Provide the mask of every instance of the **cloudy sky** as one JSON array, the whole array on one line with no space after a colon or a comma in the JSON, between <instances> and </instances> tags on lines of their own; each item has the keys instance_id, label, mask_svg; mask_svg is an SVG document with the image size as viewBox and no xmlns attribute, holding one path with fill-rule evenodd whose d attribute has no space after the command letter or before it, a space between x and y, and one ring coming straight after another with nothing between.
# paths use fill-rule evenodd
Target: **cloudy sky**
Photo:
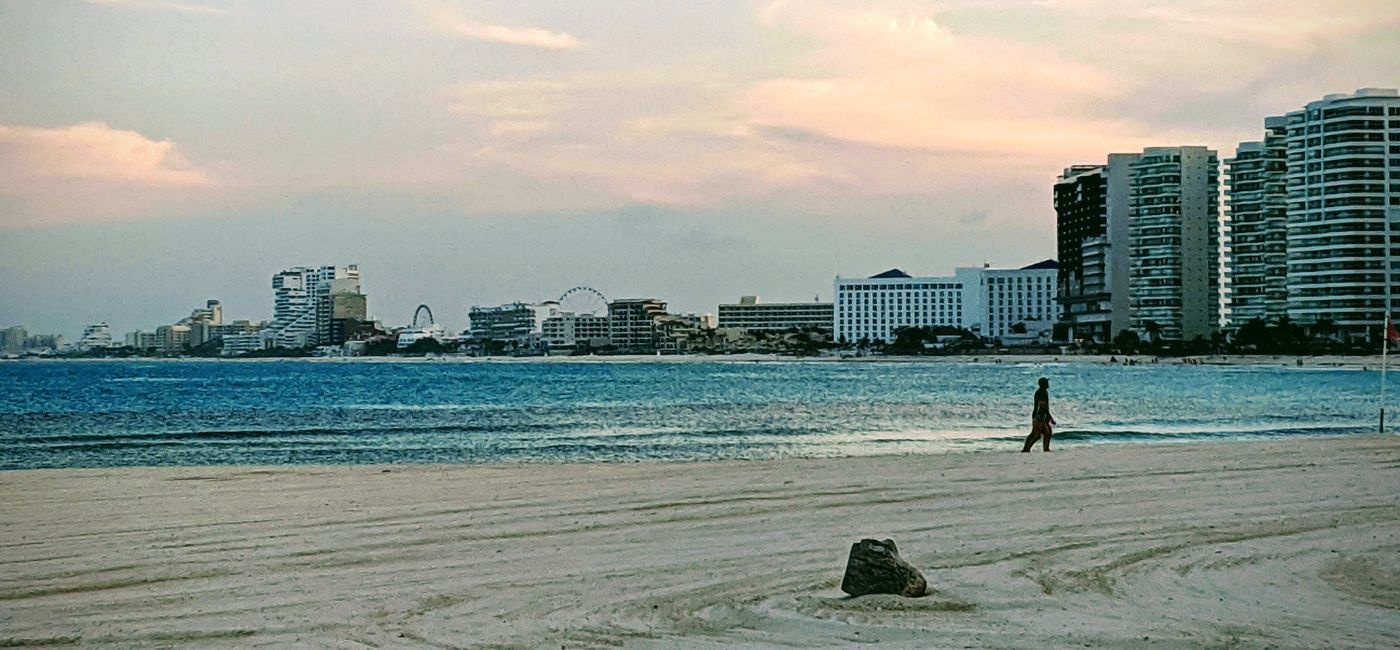
<instances>
[{"instance_id":1,"label":"cloudy sky","mask_svg":"<svg viewBox=\"0 0 1400 650\"><path fill-rule=\"evenodd\" d=\"M1238 141L1257 137L1264 116L1292 110L1327 93L1400 84L1400 2L1385 0L1280 1L980 0L929 1L386 0L348 3L337 0L5 0L0 3L0 324L77 335L83 323L106 319L117 332L175 321L208 297L223 300L229 318L269 318L273 272L299 264L360 263L373 317L397 326L422 302L456 328L470 305L553 298L573 285L592 285L611 297L657 296L681 311L713 312L717 303L755 292L770 300L830 299L833 277L868 275L895 266L920 274L947 274L957 265L1021 265L1055 255L1051 184L1062 167L1152 145L1205 144L1227 155Z\"/></svg>"}]
</instances>

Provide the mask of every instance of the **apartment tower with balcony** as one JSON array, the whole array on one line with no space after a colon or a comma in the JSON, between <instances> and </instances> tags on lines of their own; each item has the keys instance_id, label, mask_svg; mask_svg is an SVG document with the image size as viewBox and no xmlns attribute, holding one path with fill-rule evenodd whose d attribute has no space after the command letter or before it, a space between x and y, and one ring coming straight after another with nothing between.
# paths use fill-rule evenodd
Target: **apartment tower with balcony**
<instances>
[{"instance_id":1,"label":"apartment tower with balcony","mask_svg":"<svg viewBox=\"0 0 1400 650\"><path fill-rule=\"evenodd\" d=\"M1265 138L1260 141L1239 143L1234 157L1225 160L1225 215L1223 245L1222 303L1225 328L1233 330L1252 320L1276 322L1287 314L1287 163L1286 118L1270 117L1265 120Z\"/></svg>"},{"instance_id":2,"label":"apartment tower with balcony","mask_svg":"<svg viewBox=\"0 0 1400 650\"><path fill-rule=\"evenodd\" d=\"M1145 337L1161 341L1187 341L1210 338L1218 322L1220 310L1219 287L1219 166L1216 151L1201 146L1149 147L1129 166L1129 326Z\"/></svg>"},{"instance_id":3,"label":"apartment tower with balcony","mask_svg":"<svg viewBox=\"0 0 1400 650\"><path fill-rule=\"evenodd\" d=\"M1400 306L1394 290L1400 280L1400 95L1396 89L1365 89L1349 94L1328 95L1286 115L1287 170L1286 240L1287 244L1286 311L1291 320L1318 332L1360 341L1380 334L1386 315Z\"/></svg>"}]
</instances>

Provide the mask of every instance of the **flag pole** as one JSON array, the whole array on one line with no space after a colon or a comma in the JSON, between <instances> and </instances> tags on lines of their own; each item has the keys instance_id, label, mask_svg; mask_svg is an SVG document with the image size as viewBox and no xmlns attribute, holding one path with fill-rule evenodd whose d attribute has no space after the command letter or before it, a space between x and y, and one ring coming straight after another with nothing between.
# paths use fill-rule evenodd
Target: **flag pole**
<instances>
[{"instance_id":1,"label":"flag pole","mask_svg":"<svg viewBox=\"0 0 1400 650\"><path fill-rule=\"evenodd\" d=\"M1397 332L1389 311L1387 311L1382 339L1382 366L1380 392L1380 422L1379 433L1385 433L1385 416L1388 361L1388 353L1389 343L1393 341L1400 343L1400 332Z\"/></svg>"}]
</instances>

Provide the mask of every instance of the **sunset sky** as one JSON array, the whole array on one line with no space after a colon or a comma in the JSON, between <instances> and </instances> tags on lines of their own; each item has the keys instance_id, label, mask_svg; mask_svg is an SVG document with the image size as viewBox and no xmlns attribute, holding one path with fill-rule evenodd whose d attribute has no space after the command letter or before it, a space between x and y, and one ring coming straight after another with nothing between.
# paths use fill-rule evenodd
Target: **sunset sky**
<instances>
[{"instance_id":1,"label":"sunset sky","mask_svg":"<svg viewBox=\"0 0 1400 650\"><path fill-rule=\"evenodd\" d=\"M272 273L300 264L361 264L372 317L401 326L423 302L451 327L462 328L469 305L553 298L574 285L591 285L611 297L659 296L680 311L713 312L717 303L756 293L769 301L830 299L835 275L863 276L897 266L915 274L948 274L958 265L1018 266L1056 255L1051 185L1061 168L1152 145L1204 144L1228 156L1239 141L1258 138L1263 119L1334 92L1400 85L1400 2L1389 0L1174 2L1067 0L904 2L573 0L562 1L420 0L389 1L3 0L0 17L0 324L76 336L85 322L108 320L115 334L176 321L209 297L223 301L227 318L270 318Z\"/></svg>"}]
</instances>

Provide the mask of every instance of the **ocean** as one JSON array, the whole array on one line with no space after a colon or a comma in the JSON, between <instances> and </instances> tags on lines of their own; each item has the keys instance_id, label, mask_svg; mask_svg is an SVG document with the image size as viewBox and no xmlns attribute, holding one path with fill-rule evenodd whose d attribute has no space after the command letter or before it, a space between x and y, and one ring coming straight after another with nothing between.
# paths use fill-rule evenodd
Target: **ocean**
<instances>
[{"instance_id":1,"label":"ocean","mask_svg":"<svg viewBox=\"0 0 1400 650\"><path fill-rule=\"evenodd\" d=\"M1049 377L1058 446L1359 434L1375 430L1377 370L1151 364L1128 367L1080 363L953 363L656 361L647 362L426 360L382 361L13 361L0 363L0 469L136 466L143 465L616 462L943 453L978 450L1016 451L1027 433L1036 377Z\"/></svg>"}]
</instances>

